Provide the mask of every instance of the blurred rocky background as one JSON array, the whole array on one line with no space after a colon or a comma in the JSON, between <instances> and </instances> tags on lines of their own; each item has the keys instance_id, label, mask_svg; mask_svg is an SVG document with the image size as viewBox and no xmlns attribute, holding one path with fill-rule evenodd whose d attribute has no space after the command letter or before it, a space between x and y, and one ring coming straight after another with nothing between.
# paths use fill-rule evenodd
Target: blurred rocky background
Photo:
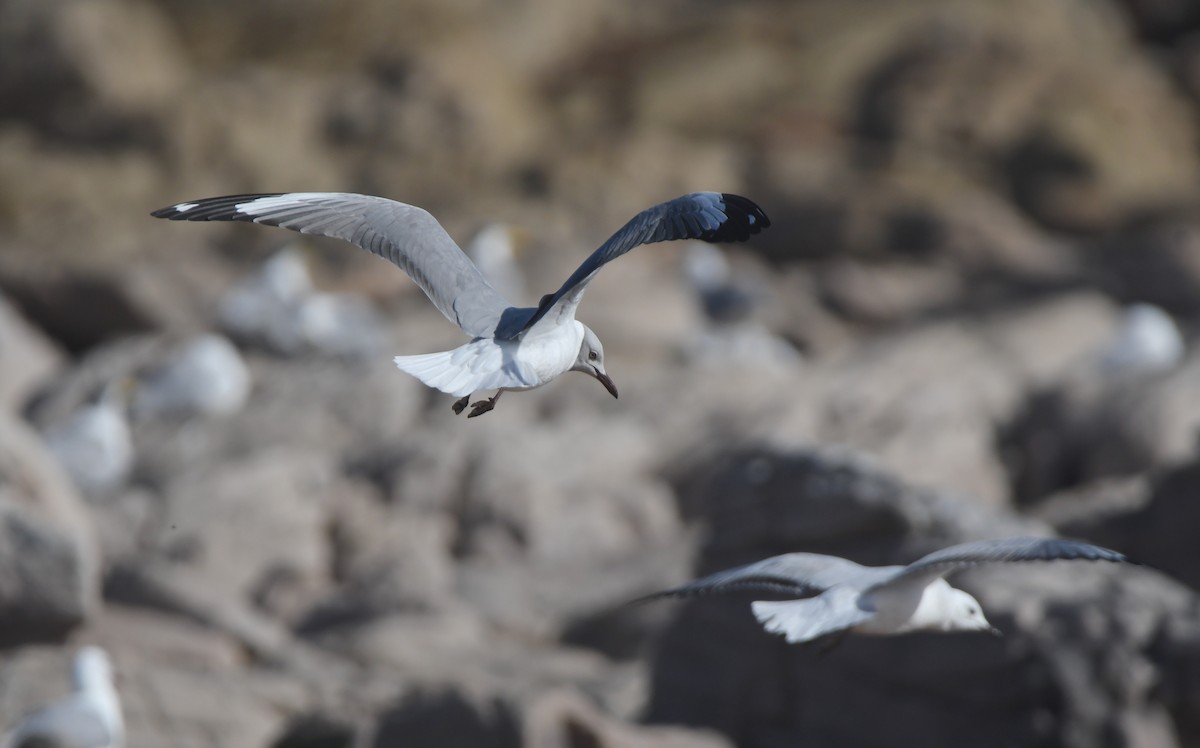
<instances>
[{"instance_id":1,"label":"blurred rocky background","mask_svg":"<svg viewBox=\"0 0 1200 748\"><path fill-rule=\"evenodd\" d=\"M67 691L68 653L81 642L105 646L118 667L130 746L637 748L825 746L1200 746L1200 351L1200 10L1189 0L682 1L392 0L0 0L0 725ZM771 231L715 254L681 244L648 246L607 268L580 311L603 338L620 401L586 378L569 376L470 422L390 363L390 356L458 346L460 337L400 272L354 248L257 227L154 222L148 211L194 197L254 191L349 190L385 195L429 208L463 244L492 221L521 227L525 240L515 263L531 303L638 209L701 188L748 194L774 219ZM717 568L795 549L834 553L868 563L906 562L948 542L1050 531L1099 542L1146 562L1144 567L1039 566L963 578L1007 635L850 640L825 657L762 633L742 599L624 608L623 601Z\"/></svg>"}]
</instances>

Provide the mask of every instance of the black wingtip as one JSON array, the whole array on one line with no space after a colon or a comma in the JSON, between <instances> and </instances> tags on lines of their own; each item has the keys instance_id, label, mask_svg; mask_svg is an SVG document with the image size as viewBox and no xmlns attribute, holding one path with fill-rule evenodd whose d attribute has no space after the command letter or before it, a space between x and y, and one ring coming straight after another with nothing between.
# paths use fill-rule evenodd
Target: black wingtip
<instances>
[{"instance_id":1,"label":"black wingtip","mask_svg":"<svg viewBox=\"0 0 1200 748\"><path fill-rule=\"evenodd\" d=\"M151 212L152 217L177 221L181 220L194 221L252 221L254 216L238 213L236 205L263 198L278 197L286 193L251 193L199 199L177 203Z\"/></svg>"},{"instance_id":2,"label":"black wingtip","mask_svg":"<svg viewBox=\"0 0 1200 748\"><path fill-rule=\"evenodd\" d=\"M712 238L704 237L706 241L725 242L747 241L750 236L760 233L764 229L770 227L771 221L762 208L748 198L730 193L722 193L721 196L727 218L712 234Z\"/></svg>"}]
</instances>

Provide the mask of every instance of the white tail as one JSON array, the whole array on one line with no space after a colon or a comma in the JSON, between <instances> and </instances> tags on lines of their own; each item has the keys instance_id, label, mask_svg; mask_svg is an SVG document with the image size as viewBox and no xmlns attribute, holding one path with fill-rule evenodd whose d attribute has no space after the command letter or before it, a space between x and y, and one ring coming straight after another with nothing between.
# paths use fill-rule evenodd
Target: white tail
<instances>
[{"instance_id":1,"label":"white tail","mask_svg":"<svg viewBox=\"0 0 1200 748\"><path fill-rule=\"evenodd\" d=\"M854 593L832 589L816 597L799 600L773 601L754 601L751 606L754 615L767 631L785 636L789 643L807 642L824 635L850 628L870 619L871 614L857 607Z\"/></svg>"},{"instance_id":2,"label":"white tail","mask_svg":"<svg viewBox=\"0 0 1200 748\"><path fill-rule=\"evenodd\" d=\"M497 389L527 389L540 384L535 375L524 366L505 355L505 350L493 340L480 338L450 351L406 356L396 356L393 360L399 369L415 377L427 385L448 394L459 397L486 390Z\"/></svg>"}]
</instances>

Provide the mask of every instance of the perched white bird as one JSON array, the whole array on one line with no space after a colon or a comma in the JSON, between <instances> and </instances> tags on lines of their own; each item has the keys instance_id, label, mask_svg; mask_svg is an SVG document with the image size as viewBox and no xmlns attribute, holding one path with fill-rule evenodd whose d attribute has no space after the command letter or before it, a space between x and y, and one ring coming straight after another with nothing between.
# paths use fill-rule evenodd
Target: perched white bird
<instances>
[{"instance_id":1,"label":"perched white bird","mask_svg":"<svg viewBox=\"0 0 1200 748\"><path fill-rule=\"evenodd\" d=\"M467 254L491 286L505 298L511 301L518 301L524 299L527 292L522 272L517 263L517 251L528 239L527 232L504 223L494 222L486 225L476 234L467 247Z\"/></svg>"},{"instance_id":2,"label":"perched white bird","mask_svg":"<svg viewBox=\"0 0 1200 748\"><path fill-rule=\"evenodd\" d=\"M967 592L950 586L943 577L957 570L988 563L1066 560L1127 561L1122 554L1096 546L1063 539L1013 538L965 543L933 552L906 566L867 567L839 557L808 553L790 553L707 576L691 583L642 598L638 602L665 597L689 597L726 593L769 593L794 598L783 601L752 601L752 612L767 631L785 636L790 643L811 641L823 636L850 631L864 634L887 635L918 631L985 631L999 633L987 620L978 601Z\"/></svg>"},{"instance_id":3,"label":"perched white bird","mask_svg":"<svg viewBox=\"0 0 1200 748\"><path fill-rule=\"evenodd\" d=\"M250 373L239 352L226 338L215 334L204 334L190 340L173 352L160 367L140 376L134 389L131 409L135 417L142 418L164 415L225 415L236 411L245 403L251 388Z\"/></svg>"},{"instance_id":4,"label":"perched white bird","mask_svg":"<svg viewBox=\"0 0 1200 748\"><path fill-rule=\"evenodd\" d=\"M1116 334L1097 354L1099 368L1103 374L1114 376L1164 371L1173 367L1182 359L1185 351L1185 344L1178 328L1170 316L1159 307L1148 304L1133 304L1125 310Z\"/></svg>"},{"instance_id":5,"label":"perched white bird","mask_svg":"<svg viewBox=\"0 0 1200 748\"><path fill-rule=\"evenodd\" d=\"M218 317L223 329L239 340L262 346L277 353L293 355L309 352L340 356L354 356L372 353L379 348L383 338L382 327L375 312L365 300L348 294L317 292L304 260L299 252L286 248L271 256L258 272L235 286L221 301L218 308Z\"/></svg>"},{"instance_id":6,"label":"perched white bird","mask_svg":"<svg viewBox=\"0 0 1200 748\"><path fill-rule=\"evenodd\" d=\"M72 665L73 693L66 698L24 717L16 727L3 738L0 748L120 748L124 745L124 725L118 696L114 686L112 666L105 650L94 646L84 646L75 654Z\"/></svg>"},{"instance_id":7,"label":"perched white bird","mask_svg":"<svg viewBox=\"0 0 1200 748\"><path fill-rule=\"evenodd\" d=\"M103 493L123 484L134 464L135 454L127 413L128 381L108 384L93 401L80 407L63 422L50 427L43 435L43 440L78 488L90 493Z\"/></svg>"},{"instance_id":8,"label":"perched white bird","mask_svg":"<svg viewBox=\"0 0 1200 748\"><path fill-rule=\"evenodd\" d=\"M747 319L753 312L756 299L749 289L735 283L729 262L722 250L711 245L692 242L685 250L682 260L684 276L696 294L701 307L709 321L716 324L726 324Z\"/></svg>"},{"instance_id":9,"label":"perched white bird","mask_svg":"<svg viewBox=\"0 0 1200 748\"><path fill-rule=\"evenodd\" d=\"M749 199L729 194L699 191L647 209L628 222L586 260L556 292L544 296L536 308L514 308L488 282L436 220L423 209L383 198L347 193L298 193L217 197L181 203L155 211L152 216L174 220L234 220L249 221L347 240L395 263L409 275L446 317L473 339L457 349L437 353L395 357L396 366L431 387L461 398L453 407L460 414L475 391L496 390L494 397L474 403L469 416L489 412L504 391L536 389L568 371L580 371L599 380L615 398L618 390L605 370L603 347L594 333L574 317L588 283L604 265L642 244L679 239L697 239L708 242L741 241L771 225L765 213Z\"/></svg>"}]
</instances>

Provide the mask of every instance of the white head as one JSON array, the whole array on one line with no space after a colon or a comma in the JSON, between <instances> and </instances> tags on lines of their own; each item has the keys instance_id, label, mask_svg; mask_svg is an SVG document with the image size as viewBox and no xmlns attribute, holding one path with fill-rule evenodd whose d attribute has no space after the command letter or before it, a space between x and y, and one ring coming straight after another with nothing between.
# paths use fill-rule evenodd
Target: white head
<instances>
[{"instance_id":1,"label":"white head","mask_svg":"<svg viewBox=\"0 0 1200 748\"><path fill-rule=\"evenodd\" d=\"M581 323L584 333L579 353L575 363L570 370L582 372L594 377L601 383L614 398L618 397L617 389L611 378L607 374L604 367L604 354L603 347L599 339L591 329Z\"/></svg>"},{"instance_id":2,"label":"white head","mask_svg":"<svg viewBox=\"0 0 1200 748\"><path fill-rule=\"evenodd\" d=\"M980 603L970 594L962 590L951 587L947 587L948 594L944 597L943 604L942 630L949 631L985 631L997 635L1001 634L1000 630L991 625L984 615Z\"/></svg>"}]
</instances>

